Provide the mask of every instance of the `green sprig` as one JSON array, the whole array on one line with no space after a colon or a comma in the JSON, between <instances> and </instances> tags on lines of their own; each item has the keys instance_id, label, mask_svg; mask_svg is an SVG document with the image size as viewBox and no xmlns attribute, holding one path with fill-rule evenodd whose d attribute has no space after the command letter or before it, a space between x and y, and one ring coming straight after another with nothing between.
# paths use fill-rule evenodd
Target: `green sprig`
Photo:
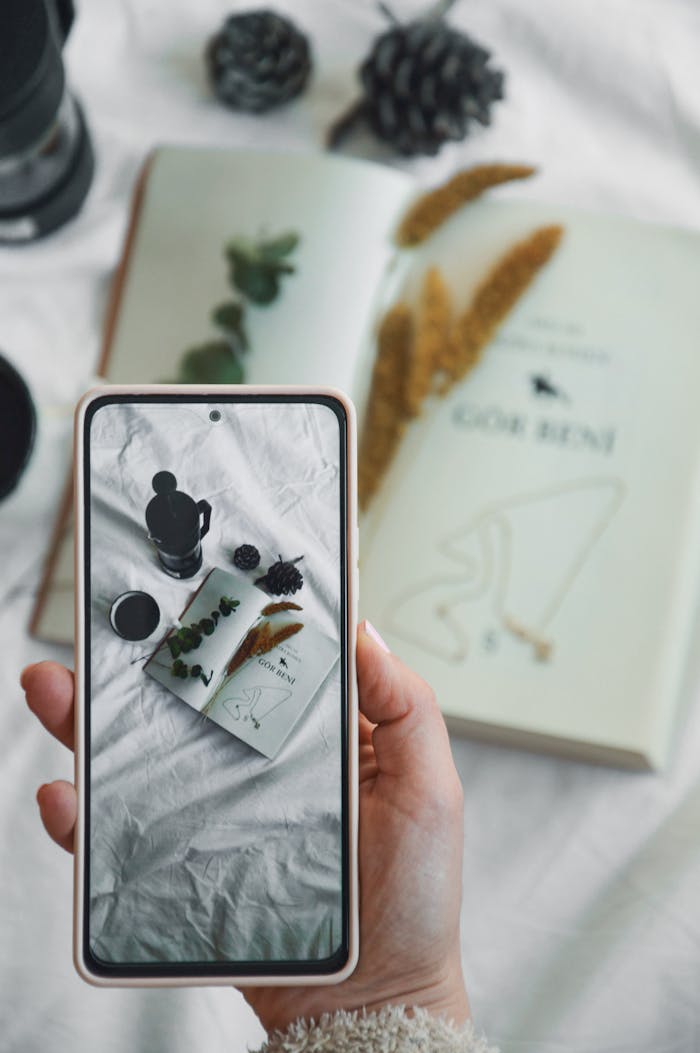
<instances>
[{"instance_id":1,"label":"green sprig","mask_svg":"<svg viewBox=\"0 0 700 1053\"><path fill-rule=\"evenodd\" d=\"M191 384L233 384L242 383L244 378L244 369L227 341L211 341L186 351L180 362L177 382Z\"/></svg>"},{"instance_id":2,"label":"green sprig","mask_svg":"<svg viewBox=\"0 0 700 1053\"><path fill-rule=\"evenodd\" d=\"M272 240L260 241L256 243L246 238L237 238L227 244L225 251L230 267L230 281L236 289L255 304L266 305L274 301L280 293L280 280L283 275L294 273L295 269L286 259L295 249L299 241L299 236L293 232L288 232Z\"/></svg>"},{"instance_id":3,"label":"green sprig","mask_svg":"<svg viewBox=\"0 0 700 1053\"><path fill-rule=\"evenodd\" d=\"M238 384L244 381L246 374L240 357L251 347L245 324L245 313L247 302L260 306L269 305L279 296L283 277L294 273L295 269L288 259L299 243L299 234L290 231L270 239L253 240L242 237L231 240L224 249L229 266L229 281L238 298L223 301L212 309L211 322L221 331L221 338L204 342L185 351L180 361L176 382L192 384Z\"/></svg>"}]
</instances>

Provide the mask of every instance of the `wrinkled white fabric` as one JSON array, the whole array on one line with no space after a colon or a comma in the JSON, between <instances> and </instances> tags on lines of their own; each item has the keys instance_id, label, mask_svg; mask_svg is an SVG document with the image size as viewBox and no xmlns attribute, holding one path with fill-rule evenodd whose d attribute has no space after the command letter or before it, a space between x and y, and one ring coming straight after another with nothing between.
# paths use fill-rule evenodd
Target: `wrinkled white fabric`
<instances>
[{"instance_id":1,"label":"wrinkled white fabric","mask_svg":"<svg viewBox=\"0 0 700 1053\"><path fill-rule=\"evenodd\" d=\"M66 56L70 77L85 106L99 157L95 184L82 216L45 243L20 250L0 249L0 346L24 371L43 410L37 451L19 492L0 506L0 629L3 641L0 834L5 847L0 904L0 1051L31 1053L242 1051L263 1035L241 998L227 990L99 991L86 987L73 973L70 954L71 862L44 836L32 795L39 782L72 774L68 755L41 730L23 705L16 678L23 664L48 656L71 662L69 649L50 648L27 637L26 629L69 455L71 405L95 369L108 288L120 250L132 184L146 150L158 141L301 148L320 144L325 126L355 95L354 69L385 22L371 0L278 0L312 35L317 68L310 90L300 103L262 119L227 114L207 94L200 58L202 42L231 6L221 0L92 0L82 3ZM466 790L463 946L467 980L478 1024L507 1053L658 1053L685 1053L700 1046L698 979L700 975L700 723L697 709L700 663L692 653L684 689L687 704L670 770L665 776L630 775L454 740L454 753ZM430 184L462 164L480 160L523 160L540 165L540 177L497 193L551 200L700 228L700 95L697 77L700 12L692 0L460 0L449 19L489 45L507 74L507 100L493 111L493 126L432 158L400 163L360 136L356 151L398 165ZM398 15L422 11L424 0L394 0Z\"/></svg>"},{"instance_id":2,"label":"wrinkled white fabric","mask_svg":"<svg viewBox=\"0 0 700 1053\"><path fill-rule=\"evenodd\" d=\"M251 584L283 550L285 558L303 557L304 584L294 598L301 606L300 621L321 630L339 647L340 481L338 420L330 409L320 405L248 405L220 407L221 421L211 424L208 405L107 406L97 410L90 426L92 637L90 926L93 950L103 960L121 962L315 959L333 955L341 937L341 737L339 663L334 663L281 749L272 761L200 714L143 671L142 660L155 645L122 641L109 626L111 599L130 589L143 589L158 601L161 615L160 636L174 624L211 569L219 566ZM210 528L202 540L202 568L191 579L179 580L165 575L146 536L145 509L154 494L150 480L161 469L176 473L178 489L211 505ZM231 561L236 545L253 540L263 555L262 569L247 575L236 571ZM229 655L246 628L239 611L217 623L216 635L229 634ZM303 629L298 646L313 665L313 648L304 650ZM258 611L267 600L261 591Z\"/></svg>"}]
</instances>

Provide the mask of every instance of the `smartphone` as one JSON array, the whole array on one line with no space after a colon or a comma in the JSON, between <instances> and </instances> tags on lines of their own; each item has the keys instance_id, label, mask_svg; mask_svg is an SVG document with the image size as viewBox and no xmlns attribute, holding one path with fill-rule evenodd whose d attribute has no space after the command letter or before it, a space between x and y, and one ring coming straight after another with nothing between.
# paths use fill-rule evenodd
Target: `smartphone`
<instances>
[{"instance_id":1,"label":"smartphone","mask_svg":"<svg viewBox=\"0 0 700 1053\"><path fill-rule=\"evenodd\" d=\"M109 386L88 392L77 407L75 432L76 620L76 782L79 806L75 845L74 956L81 977L98 985L324 984L350 976L358 957L357 830L357 706L354 663L357 595L356 418L351 400L335 389L291 387Z\"/></svg>"}]
</instances>

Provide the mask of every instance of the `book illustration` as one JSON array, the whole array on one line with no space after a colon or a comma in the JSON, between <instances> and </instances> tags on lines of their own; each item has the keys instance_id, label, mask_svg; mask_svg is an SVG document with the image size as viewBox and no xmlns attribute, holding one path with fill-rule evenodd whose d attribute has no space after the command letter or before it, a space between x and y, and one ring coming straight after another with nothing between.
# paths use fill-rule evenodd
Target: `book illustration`
<instances>
[{"instance_id":1,"label":"book illustration","mask_svg":"<svg viewBox=\"0 0 700 1053\"><path fill-rule=\"evenodd\" d=\"M241 689L239 693L229 698L222 697L221 703L235 721L241 720L246 721L250 720L255 730L260 730L263 721L293 694L289 689L276 688L263 684Z\"/></svg>"},{"instance_id":2,"label":"book illustration","mask_svg":"<svg viewBox=\"0 0 700 1053\"><path fill-rule=\"evenodd\" d=\"M531 386L532 395L542 398L557 399L566 403L572 402L569 395L563 391L560 387L551 380L549 376L543 373L531 374L529 378Z\"/></svg>"},{"instance_id":3,"label":"book illustration","mask_svg":"<svg viewBox=\"0 0 700 1053\"><path fill-rule=\"evenodd\" d=\"M461 664L473 653L477 639L485 650L493 649L499 628L530 644L536 661L550 661L555 646L550 627L597 542L623 502L625 487L621 480L612 477L564 483L545 490L492 503L467 524L436 541L435 549L461 567L459 572L417 583L389 599L384 618L388 631L450 664Z\"/></svg>"},{"instance_id":4,"label":"book illustration","mask_svg":"<svg viewBox=\"0 0 700 1053\"><path fill-rule=\"evenodd\" d=\"M182 624L171 631L146 664L145 671L184 702L267 757L275 756L308 706L338 656L337 644L306 621L300 605L286 601L271 603L261 589L219 567L211 571L182 616ZM194 660L189 656L192 645L197 649ZM219 619L211 617L217 609L222 613Z\"/></svg>"}]
</instances>

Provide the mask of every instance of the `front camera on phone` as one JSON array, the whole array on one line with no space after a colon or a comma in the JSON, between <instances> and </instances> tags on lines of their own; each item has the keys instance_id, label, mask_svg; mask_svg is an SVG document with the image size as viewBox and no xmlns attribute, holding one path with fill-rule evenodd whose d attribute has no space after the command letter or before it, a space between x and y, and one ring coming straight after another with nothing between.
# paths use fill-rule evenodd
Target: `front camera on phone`
<instances>
[{"instance_id":1,"label":"front camera on phone","mask_svg":"<svg viewBox=\"0 0 700 1053\"><path fill-rule=\"evenodd\" d=\"M218 410L212 410L209 414L209 418L212 423L217 423L221 422L222 418L222 413Z\"/></svg>"}]
</instances>

